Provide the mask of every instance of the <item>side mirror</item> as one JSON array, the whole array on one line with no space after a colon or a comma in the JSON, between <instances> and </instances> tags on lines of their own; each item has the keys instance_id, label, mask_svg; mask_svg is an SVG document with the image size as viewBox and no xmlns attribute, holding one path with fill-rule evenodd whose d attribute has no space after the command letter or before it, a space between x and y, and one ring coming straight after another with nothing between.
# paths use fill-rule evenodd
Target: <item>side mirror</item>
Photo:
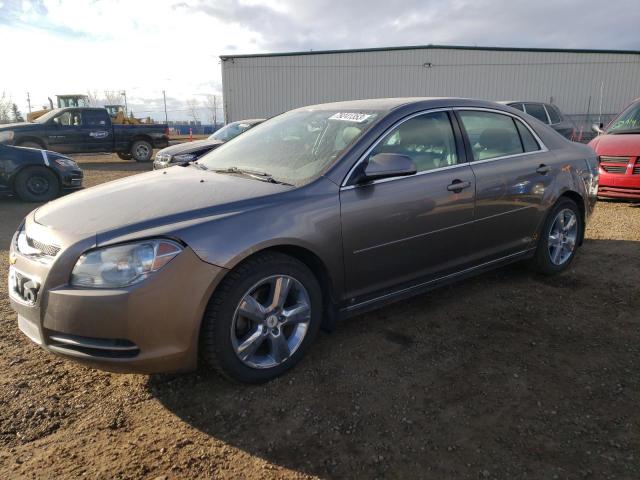
<instances>
[{"instance_id":1,"label":"side mirror","mask_svg":"<svg viewBox=\"0 0 640 480\"><path fill-rule=\"evenodd\" d=\"M358 183L362 183L380 179L401 176L407 176L415 174L417 171L416 165L409 156L400 154L388 153L380 153L370 158L364 170L360 175L358 179Z\"/></svg>"},{"instance_id":2,"label":"side mirror","mask_svg":"<svg viewBox=\"0 0 640 480\"><path fill-rule=\"evenodd\" d=\"M603 123L594 123L592 126L592 130L598 134L603 134L604 132L603 127L604 129L604 127Z\"/></svg>"}]
</instances>

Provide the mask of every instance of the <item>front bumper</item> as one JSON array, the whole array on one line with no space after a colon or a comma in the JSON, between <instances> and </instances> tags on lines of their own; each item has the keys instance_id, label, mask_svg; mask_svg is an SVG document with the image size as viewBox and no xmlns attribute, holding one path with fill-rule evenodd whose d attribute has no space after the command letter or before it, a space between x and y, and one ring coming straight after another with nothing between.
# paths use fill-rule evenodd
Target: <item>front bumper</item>
<instances>
[{"instance_id":1,"label":"front bumper","mask_svg":"<svg viewBox=\"0 0 640 480\"><path fill-rule=\"evenodd\" d=\"M64 171L60 173L61 185L63 189L68 190L78 189L82 188L83 178L83 174L82 170L78 170Z\"/></svg>"},{"instance_id":2,"label":"front bumper","mask_svg":"<svg viewBox=\"0 0 640 480\"><path fill-rule=\"evenodd\" d=\"M18 326L30 339L45 349L94 367L112 371L147 373L186 371L196 369L198 340L201 319L211 294L226 272L223 268L206 263L199 259L191 249L187 248L162 269L140 283L129 287L116 289L93 289L73 287L67 283L77 255L71 261L62 250L50 266L15 252L15 241L11 251L12 271L34 280L40 286L34 303L26 302L9 284L11 306L18 313Z\"/></svg>"}]
</instances>

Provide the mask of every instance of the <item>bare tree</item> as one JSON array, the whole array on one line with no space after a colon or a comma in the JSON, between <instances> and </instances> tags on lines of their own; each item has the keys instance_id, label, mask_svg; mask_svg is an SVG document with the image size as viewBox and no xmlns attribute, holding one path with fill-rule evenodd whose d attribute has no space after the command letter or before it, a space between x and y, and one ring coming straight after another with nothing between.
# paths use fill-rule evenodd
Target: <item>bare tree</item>
<instances>
[{"instance_id":1,"label":"bare tree","mask_svg":"<svg viewBox=\"0 0 640 480\"><path fill-rule=\"evenodd\" d=\"M11 115L10 117L12 104L13 103L4 91L0 96L0 123L7 123L11 121Z\"/></svg>"},{"instance_id":2,"label":"bare tree","mask_svg":"<svg viewBox=\"0 0 640 480\"><path fill-rule=\"evenodd\" d=\"M188 115L193 119L196 124L199 120L199 104L197 100L192 98L192 99L187 100Z\"/></svg>"},{"instance_id":3,"label":"bare tree","mask_svg":"<svg viewBox=\"0 0 640 480\"><path fill-rule=\"evenodd\" d=\"M87 93L89 105L94 107L98 106L102 103L97 90L92 90L94 91L87 91Z\"/></svg>"},{"instance_id":4,"label":"bare tree","mask_svg":"<svg viewBox=\"0 0 640 480\"><path fill-rule=\"evenodd\" d=\"M217 125L218 111L220 103L216 95L207 95L205 101L205 106L209 113L211 121L214 127Z\"/></svg>"},{"instance_id":5,"label":"bare tree","mask_svg":"<svg viewBox=\"0 0 640 480\"><path fill-rule=\"evenodd\" d=\"M118 90L107 90L104 92L105 98L105 104L110 105L123 105L123 101L122 92Z\"/></svg>"}]
</instances>

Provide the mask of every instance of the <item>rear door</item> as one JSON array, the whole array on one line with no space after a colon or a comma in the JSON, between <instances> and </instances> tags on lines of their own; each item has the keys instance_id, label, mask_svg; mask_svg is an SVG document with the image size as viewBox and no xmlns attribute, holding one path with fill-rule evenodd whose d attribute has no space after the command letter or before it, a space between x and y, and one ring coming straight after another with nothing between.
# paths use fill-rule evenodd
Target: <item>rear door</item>
<instances>
[{"instance_id":1,"label":"rear door","mask_svg":"<svg viewBox=\"0 0 640 480\"><path fill-rule=\"evenodd\" d=\"M471 253L471 241L475 184L473 173L466 159L457 122L452 124L452 114L447 111L434 111L409 117L392 128L370 148L361 161L366 162L377 153L398 153L410 156L417 167L418 173L412 176L383 179L364 184L343 186L340 193L344 256L347 288L351 298L362 297L404 284L432 279L465 266Z\"/></svg>"},{"instance_id":2,"label":"rear door","mask_svg":"<svg viewBox=\"0 0 640 480\"><path fill-rule=\"evenodd\" d=\"M84 151L89 152L104 152L112 150L113 140L110 118L106 110L86 110L83 112L82 137L84 145Z\"/></svg>"},{"instance_id":3,"label":"rear door","mask_svg":"<svg viewBox=\"0 0 640 480\"><path fill-rule=\"evenodd\" d=\"M543 196L553 177L551 170L555 159L526 123L517 117L503 112L484 109L469 109L461 108L456 111L473 157L471 165L476 181L476 206L473 239L478 261L488 261L524 251L532 245L537 226L541 218Z\"/></svg>"}]
</instances>

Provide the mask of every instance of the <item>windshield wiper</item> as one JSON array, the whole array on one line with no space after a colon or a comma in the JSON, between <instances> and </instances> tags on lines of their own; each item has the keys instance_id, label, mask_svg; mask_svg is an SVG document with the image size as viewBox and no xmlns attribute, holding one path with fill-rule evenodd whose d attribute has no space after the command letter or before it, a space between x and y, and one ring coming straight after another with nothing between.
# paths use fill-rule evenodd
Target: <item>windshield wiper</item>
<instances>
[{"instance_id":1,"label":"windshield wiper","mask_svg":"<svg viewBox=\"0 0 640 480\"><path fill-rule=\"evenodd\" d=\"M279 180L275 179L270 173L266 172L243 168L235 167L229 167L224 169L213 169L214 172L219 173L224 173L237 174L246 176L270 183L274 183L279 184L288 185L292 186L292 184Z\"/></svg>"}]
</instances>

